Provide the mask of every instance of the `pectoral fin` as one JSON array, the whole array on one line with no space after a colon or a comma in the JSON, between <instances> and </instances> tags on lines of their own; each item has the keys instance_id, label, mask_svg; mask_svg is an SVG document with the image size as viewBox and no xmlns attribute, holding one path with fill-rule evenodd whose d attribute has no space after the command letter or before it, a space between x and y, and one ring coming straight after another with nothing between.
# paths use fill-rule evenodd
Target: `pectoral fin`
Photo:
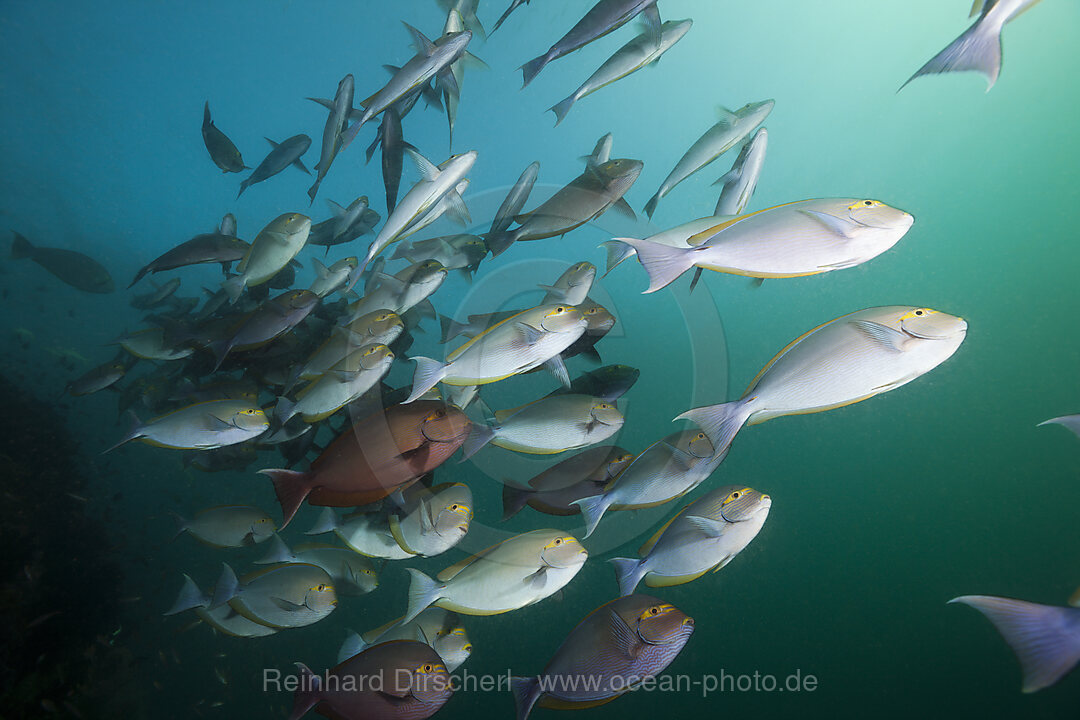
<instances>
[{"instance_id":1,"label":"pectoral fin","mask_svg":"<svg viewBox=\"0 0 1080 720\"><path fill-rule=\"evenodd\" d=\"M876 322L865 320L856 320L851 323L876 342L888 349L898 352L904 352L912 338L907 334Z\"/></svg>"},{"instance_id":2,"label":"pectoral fin","mask_svg":"<svg viewBox=\"0 0 1080 720\"><path fill-rule=\"evenodd\" d=\"M865 226L850 219L842 218L826 213L813 210L801 210L802 213L817 220L832 232L847 238L852 238L859 230Z\"/></svg>"}]
</instances>

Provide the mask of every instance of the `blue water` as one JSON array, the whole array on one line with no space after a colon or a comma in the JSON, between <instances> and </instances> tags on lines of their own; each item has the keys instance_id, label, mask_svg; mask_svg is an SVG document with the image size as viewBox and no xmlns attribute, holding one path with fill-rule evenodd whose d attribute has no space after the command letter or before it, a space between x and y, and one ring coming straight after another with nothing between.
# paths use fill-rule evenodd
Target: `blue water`
<instances>
[{"instance_id":1,"label":"blue water","mask_svg":"<svg viewBox=\"0 0 1080 720\"><path fill-rule=\"evenodd\" d=\"M896 304L927 306L964 317L971 326L963 346L949 362L897 392L830 413L782 419L745 431L704 490L728 484L750 485L773 496L772 514L758 539L722 573L654 592L696 618L696 633L669 673L816 677L815 690L641 693L586 712L592 717L712 714L766 717L1075 717L1080 697L1078 673L1033 696L1021 696L1018 663L992 627L974 611L944 604L958 594L994 594L1061 606L1079 582L1080 443L1063 429L1034 427L1046 418L1080 412L1076 208L1080 4L1059 0L1043 3L1006 28L1004 72L992 92L972 73L925 78L896 93L905 78L965 28L966 2L867 3L854 0L739 3L660 0L664 19L694 18L694 28L657 63L579 102L557 129L548 112L637 30L629 26L549 66L523 91L517 67L546 49L581 16L589 3L537 2L517 10L492 38L469 46L491 69L467 71L451 149L444 115L421 104L404 120L404 137L437 163L453 152L480 151L466 199L480 233L523 168L539 159L540 178L527 209L576 176L598 136L614 133L614 156L641 159L646 169L626 197L640 216L637 223L609 214L567 236L519 246L483 264L472 286L453 275L432 299L441 313L459 315L539 300L536 283L550 283L570 261L605 262L598 243L618 235L642 236L710 213L735 150L673 190L649 224L640 209L687 147L716 120L716 109L774 97L767 162L750 210L810 197L873 197L913 213L916 225L894 249L856 269L753 286L744 278L708 273L691 296L683 279L664 292L644 296L645 274L632 260L599 283L594 293L619 319L615 330L597 346L605 360L640 367L642 379L620 405L628 419L616 442L636 452L674 429L669 419L694 405L734 398L777 350L810 328L858 308ZM6 3L0 12L0 142L2 223L40 245L83 251L106 265L121 288L150 259L235 213L245 240L283 211L327 218L325 198L346 204L362 193L385 216L379 163L361 157L377 122L337 158L310 210L305 192L312 179L291 168L235 197L242 175L222 174L209 160L199 131L203 101L252 167L276 141L303 131L314 140L304 162L315 165L326 113L304 97L330 97L344 73L355 74L357 102L385 83L384 63L400 65L413 55L401 19L437 38L446 15L432 2L113 2ZM72 687L42 699L70 702L89 718L123 707L130 717L285 717L292 697L262 689L262 668L329 667L346 628L370 630L404 611L407 578L399 563L387 565L376 593L347 601L321 624L258 640L232 640L160 615L171 603L184 571L209 588L224 561L245 570L263 549L213 550L174 534L169 512L188 514L214 504L245 502L278 514L270 484L253 470L281 463L270 450L246 473L201 474L181 464L181 453L138 445L99 457L122 434L112 393L57 400L64 383L114 355L113 339L143 322L127 301L150 284L101 296L82 294L26 261L2 262L4 375L62 416L82 453L87 513L105 523L111 544L99 550L124 570L122 586L94 588L94 602L114 603L118 626L88 629L129 653L126 670L99 679L100 693ZM628 553L683 504L681 500L647 512L621 513L585 544L593 557L560 598L494 618L464 618L475 649L465 668L476 674L537 673L575 622L617 592L606 558ZM447 463L437 477L468 482L476 495L476 523L461 549L411 565L434 572L512 531L581 525L528 511L501 527L498 477L526 479L550 462L491 448L468 464ZM511 716L510 693L461 692L438 717ZM536 375L492 385L483 396L496 409L527 402L552 388L550 377ZM219 285L219 269L198 266L156 276L182 278L181 296ZM427 319L411 354L441 353L435 324ZM316 511L306 508L284 537L298 543ZM296 287L305 287L321 248L307 248ZM484 0L478 14L489 29L506 5ZM329 252L329 260L363 253L368 237ZM411 366L400 362L388 377L395 388L409 384ZM444 220L423 235L460 231ZM418 176L407 166L401 196Z\"/></svg>"}]
</instances>

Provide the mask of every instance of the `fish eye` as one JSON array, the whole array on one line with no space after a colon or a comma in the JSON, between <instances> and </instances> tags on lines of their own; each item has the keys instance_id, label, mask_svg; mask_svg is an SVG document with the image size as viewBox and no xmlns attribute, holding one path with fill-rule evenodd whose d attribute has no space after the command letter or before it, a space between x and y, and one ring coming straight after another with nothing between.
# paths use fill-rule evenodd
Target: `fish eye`
<instances>
[{"instance_id":1,"label":"fish eye","mask_svg":"<svg viewBox=\"0 0 1080 720\"><path fill-rule=\"evenodd\" d=\"M730 494L730 496L732 500L738 499L741 495L741 491L736 491Z\"/></svg>"},{"instance_id":2,"label":"fish eye","mask_svg":"<svg viewBox=\"0 0 1080 720\"><path fill-rule=\"evenodd\" d=\"M658 615L660 611L660 608L656 606L649 608L649 615L654 616Z\"/></svg>"},{"instance_id":3,"label":"fish eye","mask_svg":"<svg viewBox=\"0 0 1080 720\"><path fill-rule=\"evenodd\" d=\"M467 653L471 653L472 648L472 644L467 644L463 647L463 651Z\"/></svg>"},{"instance_id":4,"label":"fish eye","mask_svg":"<svg viewBox=\"0 0 1080 720\"><path fill-rule=\"evenodd\" d=\"M873 202L869 200L865 200L864 203L864 205L868 207L873 205Z\"/></svg>"},{"instance_id":5,"label":"fish eye","mask_svg":"<svg viewBox=\"0 0 1080 720\"><path fill-rule=\"evenodd\" d=\"M923 310L915 310L914 315L918 317L921 316L925 314Z\"/></svg>"},{"instance_id":6,"label":"fish eye","mask_svg":"<svg viewBox=\"0 0 1080 720\"><path fill-rule=\"evenodd\" d=\"M427 673L431 673L434 669L432 665L430 664L426 664L421 667L422 672Z\"/></svg>"},{"instance_id":7,"label":"fish eye","mask_svg":"<svg viewBox=\"0 0 1080 720\"><path fill-rule=\"evenodd\" d=\"M441 409L437 409L433 414L436 419L440 419L446 416L446 412Z\"/></svg>"},{"instance_id":8,"label":"fish eye","mask_svg":"<svg viewBox=\"0 0 1080 720\"><path fill-rule=\"evenodd\" d=\"M694 440L700 440L704 438L706 434L702 433L698 433L695 437Z\"/></svg>"}]
</instances>

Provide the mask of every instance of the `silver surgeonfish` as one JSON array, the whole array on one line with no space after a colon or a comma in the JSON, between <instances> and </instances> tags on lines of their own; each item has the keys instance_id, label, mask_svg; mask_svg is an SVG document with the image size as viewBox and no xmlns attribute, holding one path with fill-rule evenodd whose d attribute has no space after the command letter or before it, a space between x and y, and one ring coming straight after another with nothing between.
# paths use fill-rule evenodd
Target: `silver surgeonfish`
<instances>
[{"instance_id":1,"label":"silver surgeonfish","mask_svg":"<svg viewBox=\"0 0 1080 720\"><path fill-rule=\"evenodd\" d=\"M274 628L292 628L310 625L328 616L337 607L337 599L330 575L322 568L312 564L298 563L278 565L249 574L238 580L232 568L225 563L222 575L216 586L210 609L219 608L227 603L237 612L250 620Z\"/></svg>"},{"instance_id":2,"label":"silver surgeonfish","mask_svg":"<svg viewBox=\"0 0 1080 720\"><path fill-rule=\"evenodd\" d=\"M373 591L378 585L378 577L375 567L369 559L348 549L325 544L305 543L290 549L278 535L274 533L271 543L270 551L255 564L291 564L304 563L318 566L325 570L335 584L336 591L342 594L361 595Z\"/></svg>"},{"instance_id":3,"label":"silver surgeonfish","mask_svg":"<svg viewBox=\"0 0 1080 720\"><path fill-rule=\"evenodd\" d=\"M660 673L677 657L693 633L694 620L675 607L656 598L639 594L616 599L601 606L587 616L568 635L539 676L511 678L518 720L527 720L534 706L556 709L582 709L607 703L632 689L635 685Z\"/></svg>"},{"instance_id":4,"label":"silver surgeonfish","mask_svg":"<svg viewBox=\"0 0 1080 720\"><path fill-rule=\"evenodd\" d=\"M169 616L192 609L200 620L215 630L228 636L243 638L264 637L276 633L278 629L249 620L227 604L210 610L212 598L201 591L189 575L184 574L184 583L174 604L164 615Z\"/></svg>"},{"instance_id":5,"label":"silver surgeonfish","mask_svg":"<svg viewBox=\"0 0 1080 720\"><path fill-rule=\"evenodd\" d=\"M311 222L309 218L298 213L286 213L276 218L261 230L252 243L246 254L237 266L239 274L226 280L222 286L228 293L231 301L235 302L245 287L251 287L267 282L288 265L304 246L311 229Z\"/></svg>"},{"instance_id":6,"label":"silver surgeonfish","mask_svg":"<svg viewBox=\"0 0 1080 720\"><path fill-rule=\"evenodd\" d=\"M648 587L665 587L690 582L710 571L716 572L724 567L756 537L766 521L771 505L771 497L749 487L727 486L711 491L688 505L639 548L640 559L612 558L621 595L631 595L643 578Z\"/></svg>"},{"instance_id":7,"label":"silver surgeonfish","mask_svg":"<svg viewBox=\"0 0 1080 720\"><path fill-rule=\"evenodd\" d=\"M264 511L253 506L235 505L227 505L210 508L200 511L189 521L178 517L179 525L177 535L186 532L201 542L212 547L223 548L247 547L273 538L276 528L273 519Z\"/></svg>"},{"instance_id":8,"label":"silver surgeonfish","mask_svg":"<svg viewBox=\"0 0 1080 720\"><path fill-rule=\"evenodd\" d=\"M411 358L417 363L414 375L412 392L406 402L412 402L422 396L439 382L455 385L480 385L495 382L549 363L557 376L567 377L566 368L558 355L585 333L587 323L580 309L565 303L539 306L519 313L493 326L470 340L449 354L444 362L421 356Z\"/></svg>"},{"instance_id":9,"label":"silver surgeonfish","mask_svg":"<svg viewBox=\"0 0 1080 720\"><path fill-rule=\"evenodd\" d=\"M832 198L799 201L724 220L688 238L684 247L630 238L615 239L633 247L650 280L646 293L654 292L666 286L693 267L757 278L787 278L808 276L854 267L874 258L893 247L912 227L915 219L908 213L872 199Z\"/></svg>"},{"instance_id":10,"label":"silver surgeonfish","mask_svg":"<svg viewBox=\"0 0 1080 720\"><path fill-rule=\"evenodd\" d=\"M1080 590L1072 599L1073 607L1058 607L999 597L974 595L958 597L948 602L968 605L981 612L998 630L1019 660L1023 676L1022 692L1031 693L1053 685L1073 669L1080 660Z\"/></svg>"},{"instance_id":11,"label":"silver surgeonfish","mask_svg":"<svg viewBox=\"0 0 1080 720\"><path fill-rule=\"evenodd\" d=\"M197 403L158 417L146 423L141 423L132 410L128 413L132 421L132 426L122 439L105 452L136 439L151 445L174 449L207 450L243 442L261 435L269 427L269 421L261 408L247 401L227 400L217 400Z\"/></svg>"},{"instance_id":12,"label":"silver surgeonfish","mask_svg":"<svg viewBox=\"0 0 1080 720\"><path fill-rule=\"evenodd\" d=\"M439 573L436 580L413 568L408 569L412 577L404 623L412 620L423 610L431 605L468 615L492 615L504 613L539 602L562 589L579 571L589 555L578 540L558 530L543 529L519 534L445 569Z\"/></svg>"},{"instance_id":13,"label":"silver surgeonfish","mask_svg":"<svg viewBox=\"0 0 1080 720\"><path fill-rule=\"evenodd\" d=\"M726 452L716 452L713 444L705 433L695 430L685 430L672 434L652 444L630 462L604 489L602 493L573 501L581 510L586 528L585 537L589 537L595 530L600 520L608 510L633 510L655 507L682 496L695 488L709 476L724 459Z\"/></svg>"},{"instance_id":14,"label":"silver surgeonfish","mask_svg":"<svg viewBox=\"0 0 1080 720\"><path fill-rule=\"evenodd\" d=\"M512 451L533 454L554 454L585 447L606 440L620 430L624 422L623 416L616 405L588 395L563 394L548 396L520 407L497 411L495 415L495 425L490 426L474 423L469 437L463 445L463 457L468 458L489 443Z\"/></svg>"},{"instance_id":15,"label":"silver surgeonfish","mask_svg":"<svg viewBox=\"0 0 1080 720\"><path fill-rule=\"evenodd\" d=\"M901 90L913 80L924 75L952 72L973 71L982 73L988 80L987 92L993 87L1001 71L1002 59L1002 30L1005 25L1038 3L1041 0L975 0L970 15L979 15L977 21L966 31L929 61L901 86Z\"/></svg>"},{"instance_id":16,"label":"silver surgeonfish","mask_svg":"<svg viewBox=\"0 0 1080 720\"><path fill-rule=\"evenodd\" d=\"M862 310L842 316L807 332L789 344L762 369L739 400L690 410L677 417L695 422L711 439L718 452L725 452L743 425L755 425L776 417L819 412L846 406L898 388L930 371L951 357L965 339L968 325L963 319L925 307L889 306Z\"/></svg>"},{"instance_id":17,"label":"silver surgeonfish","mask_svg":"<svg viewBox=\"0 0 1080 720\"><path fill-rule=\"evenodd\" d=\"M408 623L402 624L400 617L361 635L352 632L346 639L339 651L338 661L342 662L369 647L394 640L416 640L428 644L439 654L449 671L453 672L467 660L472 651L472 645L458 615L441 608L429 607Z\"/></svg>"}]
</instances>

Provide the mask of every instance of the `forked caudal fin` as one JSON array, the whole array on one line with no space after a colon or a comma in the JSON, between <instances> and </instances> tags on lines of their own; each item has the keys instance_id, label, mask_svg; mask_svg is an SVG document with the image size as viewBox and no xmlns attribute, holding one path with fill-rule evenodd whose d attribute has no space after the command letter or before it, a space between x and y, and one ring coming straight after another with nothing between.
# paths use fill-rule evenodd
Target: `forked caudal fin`
<instances>
[{"instance_id":1,"label":"forked caudal fin","mask_svg":"<svg viewBox=\"0 0 1080 720\"><path fill-rule=\"evenodd\" d=\"M202 607L207 607L212 600L199 589L190 576L184 573L184 583L180 591L176 600L170 609L163 614L167 616L177 614L192 609Z\"/></svg>"},{"instance_id":2,"label":"forked caudal fin","mask_svg":"<svg viewBox=\"0 0 1080 720\"><path fill-rule=\"evenodd\" d=\"M901 86L900 91L915 79L923 75L965 71L977 71L986 76L989 82L987 91L993 87L1000 73L1002 57L1001 34L1002 26L996 22L987 22L988 15L984 16L943 50L936 55L914 74Z\"/></svg>"},{"instance_id":3,"label":"forked caudal fin","mask_svg":"<svg viewBox=\"0 0 1080 720\"><path fill-rule=\"evenodd\" d=\"M406 613L397 625L402 626L410 622L425 609L440 599L441 593L446 586L429 577L420 571L412 568L406 568L412 577L408 593L408 607Z\"/></svg>"},{"instance_id":4,"label":"forked caudal fin","mask_svg":"<svg viewBox=\"0 0 1080 720\"><path fill-rule=\"evenodd\" d=\"M610 505L610 502L604 494L588 497L573 501L573 504L578 506L582 515L586 530L584 534L585 538L589 537L595 530L600 520Z\"/></svg>"},{"instance_id":5,"label":"forked caudal fin","mask_svg":"<svg viewBox=\"0 0 1080 720\"><path fill-rule=\"evenodd\" d=\"M357 632L350 632L346 637L338 652L337 661L339 664L360 653L368 646Z\"/></svg>"},{"instance_id":6,"label":"forked caudal fin","mask_svg":"<svg viewBox=\"0 0 1080 720\"><path fill-rule=\"evenodd\" d=\"M632 594L645 574L644 564L642 560L638 559L624 558L612 558L610 561L614 567L619 588L620 596L626 596Z\"/></svg>"},{"instance_id":7,"label":"forked caudal fin","mask_svg":"<svg viewBox=\"0 0 1080 720\"><path fill-rule=\"evenodd\" d=\"M638 260L649 275L650 285L643 293L652 293L665 287L694 266L696 249L691 247L679 248L635 238L615 238L614 240L628 245L635 251Z\"/></svg>"},{"instance_id":8,"label":"forked caudal fin","mask_svg":"<svg viewBox=\"0 0 1080 720\"><path fill-rule=\"evenodd\" d=\"M675 418L675 420L685 419L694 422L702 429L712 442L715 456L726 453L735 437L753 413L749 406L752 397L732 402L696 408L683 413Z\"/></svg>"},{"instance_id":9,"label":"forked caudal fin","mask_svg":"<svg viewBox=\"0 0 1080 720\"><path fill-rule=\"evenodd\" d=\"M516 714L516 720L527 720L535 704L539 699L542 693L538 677L513 677L509 680L514 698Z\"/></svg>"},{"instance_id":10,"label":"forked caudal fin","mask_svg":"<svg viewBox=\"0 0 1080 720\"><path fill-rule=\"evenodd\" d=\"M438 383L446 374L448 365L437 360L421 356L414 356L410 358L416 362L416 367L414 374L412 390L405 403L410 403L421 397Z\"/></svg>"},{"instance_id":11,"label":"forked caudal fin","mask_svg":"<svg viewBox=\"0 0 1080 720\"><path fill-rule=\"evenodd\" d=\"M1031 693L1052 685L1072 669L1080 659L1080 609L1056 607L992 596L961 596L948 602L961 603L977 609L992 622L1017 656L1023 672L1023 692Z\"/></svg>"},{"instance_id":12,"label":"forked caudal fin","mask_svg":"<svg viewBox=\"0 0 1080 720\"><path fill-rule=\"evenodd\" d=\"M262 469L259 473L269 476L273 483L275 493L283 514L283 521L279 527L279 530L286 527L312 489L308 483L309 477L307 473L284 469Z\"/></svg>"},{"instance_id":13,"label":"forked caudal fin","mask_svg":"<svg viewBox=\"0 0 1080 720\"><path fill-rule=\"evenodd\" d=\"M297 668L299 679L299 686L295 693L293 707L289 716L288 720L298 720L321 701L321 679L302 663L298 662L294 664Z\"/></svg>"}]
</instances>

